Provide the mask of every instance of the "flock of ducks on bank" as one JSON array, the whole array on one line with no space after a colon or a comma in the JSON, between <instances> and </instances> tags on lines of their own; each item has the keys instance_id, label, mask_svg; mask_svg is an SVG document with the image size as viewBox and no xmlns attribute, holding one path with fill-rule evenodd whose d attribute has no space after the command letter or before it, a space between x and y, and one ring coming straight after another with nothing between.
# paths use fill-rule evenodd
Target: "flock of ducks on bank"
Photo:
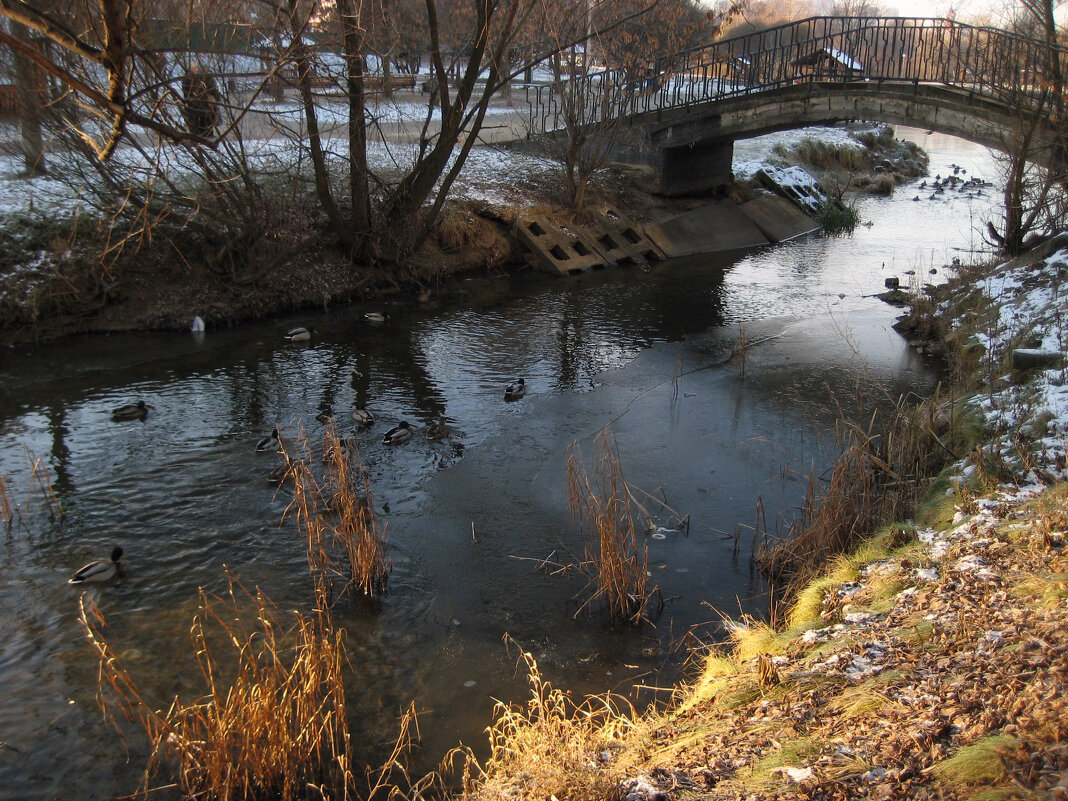
<instances>
[{"instance_id":1,"label":"flock of ducks on bank","mask_svg":"<svg viewBox=\"0 0 1068 801\"><path fill-rule=\"evenodd\" d=\"M72 575L68 583L77 584L107 582L121 572L120 560L124 550L116 545L109 560L98 560L85 565ZM153 407L142 400L112 409L111 416L113 421L145 420ZM400 445L411 440L416 430L408 421L402 421L383 434L383 444L391 446ZM271 432L256 443L255 453L277 452L281 446L281 436L276 426ZM436 441L449 437L449 431L445 417L440 417L424 429L427 440ZM507 401L520 400L526 393L525 379L520 378L506 386L503 397ZM316 332L315 327L298 327L287 332L284 337L287 342L308 342ZM359 429L366 429L374 424L375 419L372 413L362 408L355 408L351 414ZM365 315L365 319L374 324L380 324L389 319L389 315L373 312ZM288 466L283 464L271 472L270 480L275 481L275 473L280 471L276 483L282 479ZM349 447L354 449L355 443L346 438L342 448L343 456ZM319 415L317 419L324 424L330 420L329 415Z\"/></svg>"}]
</instances>

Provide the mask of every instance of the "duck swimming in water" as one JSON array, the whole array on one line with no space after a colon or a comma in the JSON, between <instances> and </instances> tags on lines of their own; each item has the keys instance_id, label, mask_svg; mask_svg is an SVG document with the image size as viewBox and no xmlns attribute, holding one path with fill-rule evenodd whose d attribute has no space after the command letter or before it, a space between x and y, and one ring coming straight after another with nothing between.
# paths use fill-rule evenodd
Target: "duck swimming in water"
<instances>
[{"instance_id":1,"label":"duck swimming in water","mask_svg":"<svg viewBox=\"0 0 1068 801\"><path fill-rule=\"evenodd\" d=\"M447 438L449 434L445 416L441 416L434 422L429 425L425 431L425 435L428 440L435 441Z\"/></svg>"},{"instance_id":2,"label":"duck swimming in water","mask_svg":"<svg viewBox=\"0 0 1068 801\"><path fill-rule=\"evenodd\" d=\"M388 431L387 431L383 438L383 443L387 445L398 445L410 440L413 434L413 429L407 421L403 421Z\"/></svg>"},{"instance_id":3,"label":"duck swimming in water","mask_svg":"<svg viewBox=\"0 0 1068 801\"><path fill-rule=\"evenodd\" d=\"M509 401L513 400L517 400L521 398L525 395L525 380L521 378L515 382L508 385L505 390L504 395L504 399Z\"/></svg>"},{"instance_id":4,"label":"duck swimming in water","mask_svg":"<svg viewBox=\"0 0 1068 801\"><path fill-rule=\"evenodd\" d=\"M97 583L109 581L117 574L120 568L119 561L123 554L123 548L116 546L113 550L109 560L100 560L92 562L84 566L74 573L68 581L69 584Z\"/></svg>"},{"instance_id":5,"label":"duck swimming in water","mask_svg":"<svg viewBox=\"0 0 1068 801\"><path fill-rule=\"evenodd\" d=\"M256 453L270 452L274 452L278 451L280 444L280 439L277 427L275 427L270 434L259 440L255 449Z\"/></svg>"},{"instance_id":6,"label":"duck swimming in water","mask_svg":"<svg viewBox=\"0 0 1068 801\"><path fill-rule=\"evenodd\" d=\"M374 422L374 417L370 412L362 408L355 408L352 413L352 416L355 422L362 428L370 427Z\"/></svg>"},{"instance_id":7,"label":"duck swimming in water","mask_svg":"<svg viewBox=\"0 0 1068 801\"><path fill-rule=\"evenodd\" d=\"M316 331L314 327L309 328L303 327L299 327L291 330L284 335L285 340L289 342L299 342L310 341L313 335Z\"/></svg>"},{"instance_id":8,"label":"duck swimming in water","mask_svg":"<svg viewBox=\"0 0 1068 801\"><path fill-rule=\"evenodd\" d=\"M369 312L364 314L364 319L371 324L380 325L386 322L390 317L390 315L379 312Z\"/></svg>"},{"instance_id":9,"label":"duck swimming in water","mask_svg":"<svg viewBox=\"0 0 1068 801\"><path fill-rule=\"evenodd\" d=\"M150 405L146 404L142 399L137 402L125 405L112 410L111 417L113 421L122 421L139 419L144 420L147 416L148 411L154 408Z\"/></svg>"}]
</instances>

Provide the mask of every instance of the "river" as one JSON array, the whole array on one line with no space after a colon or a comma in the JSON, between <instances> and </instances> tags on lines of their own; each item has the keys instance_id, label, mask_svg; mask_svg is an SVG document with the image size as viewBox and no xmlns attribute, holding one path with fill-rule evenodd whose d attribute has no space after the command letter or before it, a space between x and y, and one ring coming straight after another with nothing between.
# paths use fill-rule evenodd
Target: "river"
<instances>
[{"instance_id":1,"label":"river","mask_svg":"<svg viewBox=\"0 0 1068 801\"><path fill-rule=\"evenodd\" d=\"M77 623L79 590L65 583L73 568L123 546L126 575L90 590L108 622L108 635L149 698L160 706L199 690L188 634L200 587L221 591L227 564L248 587L260 586L283 608L309 609L311 596L304 546L290 522L280 522L288 497L265 481L275 459L252 451L273 425L322 437L315 415L331 411L346 423L355 405L373 411L376 425L356 435L387 533L392 568L388 594L377 608L341 603L334 619L348 630L352 669L347 686L355 736L371 748L380 744L410 700L420 709L425 754L432 762L460 741L481 748L495 698L525 699L525 679L501 639L507 633L535 655L548 679L579 692L619 689L641 703L669 696L631 686L668 687L683 667L679 643L690 630L706 641L715 635L720 614L763 613L768 591L747 558L758 503L771 530L794 515L812 472L827 464L833 393L849 401L932 391L939 373L890 329L898 311L873 298L889 275L919 282L939 280L954 257L967 261L997 197L990 187L981 197L928 197L911 183L892 196L857 199L864 224L849 236L815 237L750 251L658 264L649 273L627 267L561 279L528 274L467 277L435 293L428 304L394 301L212 331L80 337L0 355L0 472L24 519L0 534L0 611L5 624L0 656L0 798L105 798L132 793L144 766L145 746L132 731L125 746L95 705L97 666ZM584 584L575 574L535 569L542 560L563 563L580 559L585 543L568 514L564 478L568 448L575 442L588 457L595 434L611 423L628 480L690 518L689 530L649 540L650 571L668 603L655 624L633 630L578 611ZM949 175L953 163L992 181L995 169L988 152L957 139L902 129L931 151L931 174ZM69 512L57 526L30 497L30 461L39 456ZM420 433L402 447L383 446L382 433L401 419L421 428L445 414L454 436L430 443ZM111 423L108 410L141 398L154 407L144 422ZM295 324L317 327L311 343L287 344L281 335ZM528 389L522 401L504 403L504 386L522 376ZM749 343L744 370L730 352L742 333ZM391 315L378 327L363 318L371 310Z\"/></svg>"}]
</instances>

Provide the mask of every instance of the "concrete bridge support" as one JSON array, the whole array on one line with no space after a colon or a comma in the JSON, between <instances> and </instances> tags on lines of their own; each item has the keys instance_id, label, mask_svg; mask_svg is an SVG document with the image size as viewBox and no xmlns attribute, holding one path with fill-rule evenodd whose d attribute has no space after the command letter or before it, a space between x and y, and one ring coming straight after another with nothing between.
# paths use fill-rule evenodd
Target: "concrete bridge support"
<instances>
[{"instance_id":1,"label":"concrete bridge support","mask_svg":"<svg viewBox=\"0 0 1068 801\"><path fill-rule=\"evenodd\" d=\"M665 146L653 150L652 158L654 170L658 180L658 193L669 196L675 196L707 192L728 183L732 179L733 141L715 140L706 139L675 146Z\"/></svg>"}]
</instances>

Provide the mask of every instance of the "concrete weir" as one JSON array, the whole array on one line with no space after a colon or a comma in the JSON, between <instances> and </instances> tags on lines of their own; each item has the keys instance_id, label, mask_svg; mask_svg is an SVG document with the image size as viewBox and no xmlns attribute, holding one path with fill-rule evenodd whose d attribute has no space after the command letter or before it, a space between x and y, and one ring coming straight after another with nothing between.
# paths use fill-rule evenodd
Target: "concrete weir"
<instances>
[{"instance_id":1,"label":"concrete weir","mask_svg":"<svg viewBox=\"0 0 1068 801\"><path fill-rule=\"evenodd\" d=\"M818 230L819 224L786 199L763 193L740 205L726 199L711 201L703 206L658 222L638 225L614 208L602 207L588 224L579 225L547 213L528 213L517 218L513 229L517 239L526 247L528 259L546 271L569 275L616 265L634 264L644 266L666 259L749 248L787 240Z\"/></svg>"}]
</instances>

